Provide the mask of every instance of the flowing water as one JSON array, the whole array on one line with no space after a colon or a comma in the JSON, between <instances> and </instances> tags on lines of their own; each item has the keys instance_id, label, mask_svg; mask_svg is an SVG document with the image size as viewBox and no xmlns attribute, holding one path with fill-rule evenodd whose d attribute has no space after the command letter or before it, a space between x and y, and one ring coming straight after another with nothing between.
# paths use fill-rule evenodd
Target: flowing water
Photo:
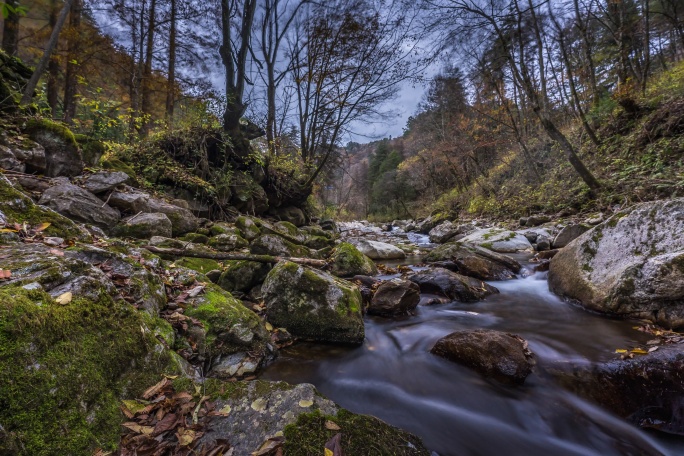
<instances>
[{"instance_id":1,"label":"flowing water","mask_svg":"<svg viewBox=\"0 0 684 456\"><path fill-rule=\"evenodd\" d=\"M626 455L651 454L684 455L684 442L675 438L647 433L561 389L550 381L533 373L522 387L506 386L485 379L469 369L431 355L428 351L438 339L456 330L486 328L515 333L526 339L540 363L563 361L600 361L614 359L615 348L627 348L637 342L644 342L650 337L633 329L634 323L606 319L565 303L549 292L545 274L539 274L505 282L491 282L502 292L478 303L452 303L430 306L419 306L415 316L392 319L366 317L366 340L362 347L352 348L315 344L298 344L282 351L279 359L265 371L263 378L298 383L312 383L324 394L342 406L354 412L370 414L421 437L428 448L440 455Z\"/></svg>"}]
</instances>

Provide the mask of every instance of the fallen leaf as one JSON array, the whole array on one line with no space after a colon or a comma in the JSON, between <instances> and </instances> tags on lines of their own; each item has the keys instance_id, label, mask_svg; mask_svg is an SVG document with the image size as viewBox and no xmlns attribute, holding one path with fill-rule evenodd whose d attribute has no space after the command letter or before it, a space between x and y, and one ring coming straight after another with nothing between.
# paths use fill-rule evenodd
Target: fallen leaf
<instances>
[{"instance_id":1,"label":"fallen leaf","mask_svg":"<svg viewBox=\"0 0 684 456\"><path fill-rule=\"evenodd\" d=\"M166 386L170 383L168 379L165 377L159 382L146 390L142 395L143 399L149 399L154 396Z\"/></svg>"},{"instance_id":2,"label":"fallen leaf","mask_svg":"<svg viewBox=\"0 0 684 456\"><path fill-rule=\"evenodd\" d=\"M325 456L343 456L341 445L341 440L342 434L338 433L330 439L325 445Z\"/></svg>"},{"instance_id":3,"label":"fallen leaf","mask_svg":"<svg viewBox=\"0 0 684 456\"><path fill-rule=\"evenodd\" d=\"M639 348L631 350L631 353L636 354L647 354L648 352L648 351L641 349L637 349Z\"/></svg>"},{"instance_id":4,"label":"fallen leaf","mask_svg":"<svg viewBox=\"0 0 684 456\"><path fill-rule=\"evenodd\" d=\"M176 434L180 445L183 446L187 446L191 444L194 440L196 435L195 431L188 429L179 429Z\"/></svg>"},{"instance_id":5,"label":"fallen leaf","mask_svg":"<svg viewBox=\"0 0 684 456\"><path fill-rule=\"evenodd\" d=\"M72 292L66 292L59 296L55 299L56 303L63 305L69 304L72 300L73 296Z\"/></svg>"},{"instance_id":6,"label":"fallen leaf","mask_svg":"<svg viewBox=\"0 0 684 456\"><path fill-rule=\"evenodd\" d=\"M150 426L144 426L137 424L139 423L131 422L127 422L122 424L125 427L139 434L150 435L154 431L154 427Z\"/></svg>"},{"instance_id":7,"label":"fallen leaf","mask_svg":"<svg viewBox=\"0 0 684 456\"><path fill-rule=\"evenodd\" d=\"M616 349L615 352L616 353L620 354L627 353L627 350L625 349Z\"/></svg>"},{"instance_id":8,"label":"fallen leaf","mask_svg":"<svg viewBox=\"0 0 684 456\"><path fill-rule=\"evenodd\" d=\"M649 353L653 352L657 350L658 350L659 347L657 346L652 346L654 347L650 347L648 350Z\"/></svg>"},{"instance_id":9,"label":"fallen leaf","mask_svg":"<svg viewBox=\"0 0 684 456\"><path fill-rule=\"evenodd\" d=\"M43 223L42 223L37 227L35 229L36 232L41 232L51 226L51 223L49 222L45 222Z\"/></svg>"},{"instance_id":10,"label":"fallen leaf","mask_svg":"<svg viewBox=\"0 0 684 456\"><path fill-rule=\"evenodd\" d=\"M0 280L8 279L11 278L11 271L9 270L0 269Z\"/></svg>"},{"instance_id":11,"label":"fallen leaf","mask_svg":"<svg viewBox=\"0 0 684 456\"><path fill-rule=\"evenodd\" d=\"M221 415L225 416L229 415L232 409L230 405L227 405L223 407L219 412Z\"/></svg>"},{"instance_id":12,"label":"fallen leaf","mask_svg":"<svg viewBox=\"0 0 684 456\"><path fill-rule=\"evenodd\" d=\"M269 456L273 455L276 450L282 447L284 441L284 437L280 436L276 436L270 438L263 443L257 451L251 453L251 456Z\"/></svg>"},{"instance_id":13,"label":"fallen leaf","mask_svg":"<svg viewBox=\"0 0 684 456\"><path fill-rule=\"evenodd\" d=\"M273 325L268 322L265 323L265 328L269 331L273 331Z\"/></svg>"},{"instance_id":14,"label":"fallen leaf","mask_svg":"<svg viewBox=\"0 0 684 456\"><path fill-rule=\"evenodd\" d=\"M335 431L341 430L340 426L333 422L328 420L326 420L325 425L326 429L331 430L337 430Z\"/></svg>"}]
</instances>

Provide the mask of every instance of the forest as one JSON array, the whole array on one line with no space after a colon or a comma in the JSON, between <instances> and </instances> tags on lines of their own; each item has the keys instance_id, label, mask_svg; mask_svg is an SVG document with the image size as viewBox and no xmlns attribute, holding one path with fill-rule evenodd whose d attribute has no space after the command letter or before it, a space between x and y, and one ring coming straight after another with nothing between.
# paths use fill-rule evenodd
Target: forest
<instances>
[{"instance_id":1,"label":"forest","mask_svg":"<svg viewBox=\"0 0 684 456\"><path fill-rule=\"evenodd\" d=\"M583 455L684 455L684 0L0 0L0 455L170 456Z\"/></svg>"}]
</instances>

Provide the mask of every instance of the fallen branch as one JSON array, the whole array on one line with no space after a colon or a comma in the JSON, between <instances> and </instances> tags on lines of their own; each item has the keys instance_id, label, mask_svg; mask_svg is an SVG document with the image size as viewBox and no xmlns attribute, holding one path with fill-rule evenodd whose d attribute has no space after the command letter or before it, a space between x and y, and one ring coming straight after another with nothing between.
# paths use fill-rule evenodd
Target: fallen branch
<instances>
[{"instance_id":1,"label":"fallen branch","mask_svg":"<svg viewBox=\"0 0 684 456\"><path fill-rule=\"evenodd\" d=\"M223 261L229 260L242 261L253 261L263 263L277 263L284 260L299 264L320 268L327 265L326 260L322 260L306 258L301 258L274 256L267 255L237 254L191 251L180 249L168 249L151 246L143 246L143 248L153 253L167 255L173 257L185 257L202 258Z\"/></svg>"}]
</instances>

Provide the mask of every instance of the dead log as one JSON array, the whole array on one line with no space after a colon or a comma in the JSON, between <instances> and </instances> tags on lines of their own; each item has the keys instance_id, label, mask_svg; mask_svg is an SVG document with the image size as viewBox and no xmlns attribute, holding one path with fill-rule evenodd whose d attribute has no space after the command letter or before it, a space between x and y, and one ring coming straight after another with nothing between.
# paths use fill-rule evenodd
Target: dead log
<instances>
[{"instance_id":1,"label":"dead log","mask_svg":"<svg viewBox=\"0 0 684 456\"><path fill-rule=\"evenodd\" d=\"M327 266L327 260L322 260L306 258L299 258L264 255L242 254L235 254L215 252L204 252L190 251L182 249L172 249L160 248L152 246L143 246L143 248L153 253L171 256L172 257L189 257L211 259L219 261L226 261L230 260L241 261L253 261L263 263L277 263L284 260L299 264L320 268Z\"/></svg>"}]
</instances>

